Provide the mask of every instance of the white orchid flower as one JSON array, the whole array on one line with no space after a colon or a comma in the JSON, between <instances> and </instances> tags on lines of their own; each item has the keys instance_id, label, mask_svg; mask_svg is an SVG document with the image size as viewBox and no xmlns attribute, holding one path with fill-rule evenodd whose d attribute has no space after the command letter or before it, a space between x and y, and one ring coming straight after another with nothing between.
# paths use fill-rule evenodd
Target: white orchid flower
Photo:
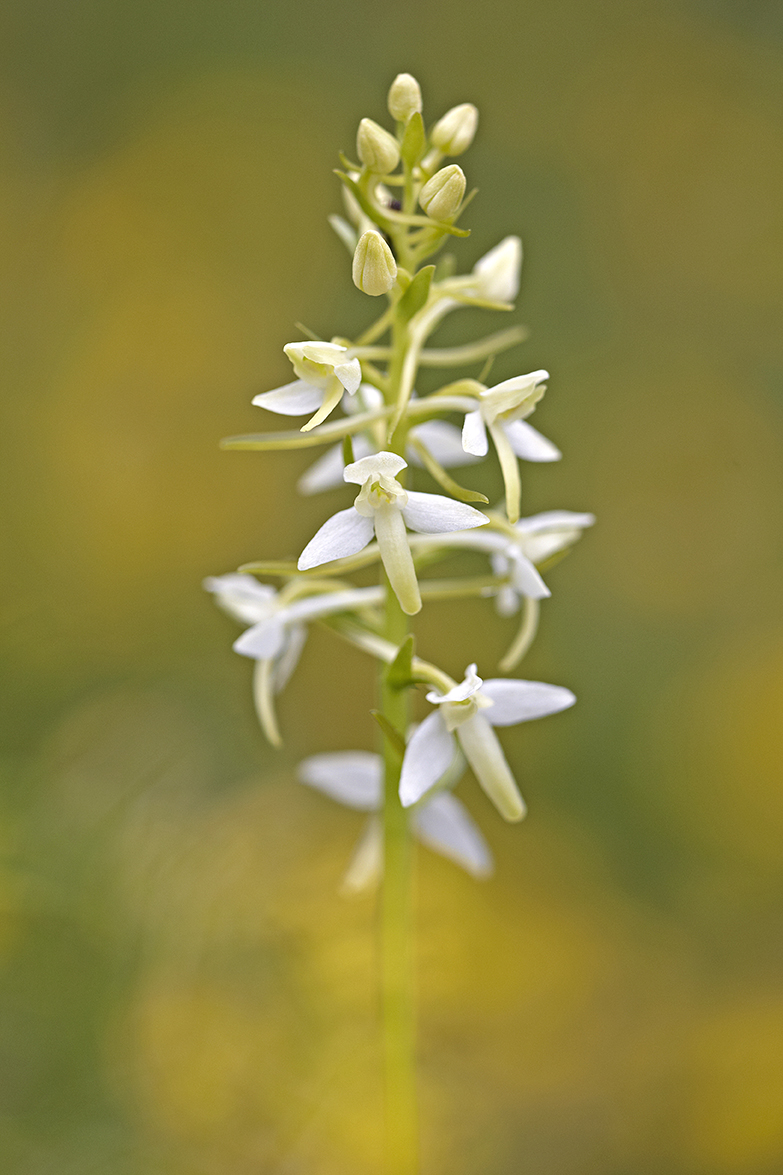
<instances>
[{"instance_id":1,"label":"white orchid flower","mask_svg":"<svg viewBox=\"0 0 783 1175\"><path fill-rule=\"evenodd\" d=\"M522 243L518 236L507 236L496 246L479 259L473 268L473 274L478 279L473 287L479 296L493 302L510 303L514 301L519 291L522 256Z\"/></svg>"},{"instance_id":2,"label":"white orchid flower","mask_svg":"<svg viewBox=\"0 0 783 1175\"><path fill-rule=\"evenodd\" d=\"M581 537L583 530L596 522L593 514L558 510L545 512L519 520L514 527L519 537L516 542L507 538L505 548L500 543L491 555L492 568L497 576L509 576L509 584L497 594L497 607L500 615L509 616L520 610L520 597L539 598L525 588L524 576L520 574L520 560L526 560L533 564L541 564L553 555L572 545Z\"/></svg>"},{"instance_id":3,"label":"white orchid flower","mask_svg":"<svg viewBox=\"0 0 783 1175\"><path fill-rule=\"evenodd\" d=\"M466 452L462 446L461 433L458 427L445 421L433 419L413 427L408 434L410 440L419 440L440 465L447 469L474 463L478 458ZM329 449L304 472L297 484L297 489L304 495L310 495L343 485L343 444L337 444ZM353 437L353 451L356 461L377 451L367 435L360 434ZM410 465L422 468L424 463L413 447L409 446L405 453ZM369 385L362 384L362 390Z\"/></svg>"},{"instance_id":4,"label":"white orchid flower","mask_svg":"<svg viewBox=\"0 0 783 1175\"><path fill-rule=\"evenodd\" d=\"M378 882L383 870L383 834L381 821L376 814L383 807L383 763L380 755L363 751L317 754L300 763L298 769L299 780L352 809L372 813L356 848L343 881L342 890L353 893L362 892ZM426 846L460 866L476 878L485 878L492 872L492 858L484 838L463 805L448 790L440 790L412 810L410 818L414 834ZM448 781L438 781L446 786L457 781L464 769L463 758L458 752L447 766Z\"/></svg>"},{"instance_id":5,"label":"white orchid flower","mask_svg":"<svg viewBox=\"0 0 783 1175\"><path fill-rule=\"evenodd\" d=\"M555 713L573 705L576 699L571 691L563 687L543 683L510 679L492 679L485 682L476 674L476 664L467 667L465 680L445 693L430 691L426 699L439 708L423 721L408 743L403 762L400 783L400 798L404 808L415 804L435 786L453 758L456 740L482 788L506 820L519 821L527 810L492 726L510 725Z\"/></svg>"},{"instance_id":6,"label":"white orchid flower","mask_svg":"<svg viewBox=\"0 0 783 1175\"><path fill-rule=\"evenodd\" d=\"M251 403L279 414L293 416L315 413L300 431L308 431L322 423L342 399L344 392L354 396L361 383L361 366L358 358L349 356L348 348L336 343L315 341L288 344L283 348L298 378L294 382L255 396Z\"/></svg>"},{"instance_id":7,"label":"white orchid flower","mask_svg":"<svg viewBox=\"0 0 783 1175\"><path fill-rule=\"evenodd\" d=\"M376 536L382 561L393 590L406 614L415 614L422 606L405 525L420 533L437 534L485 525L489 521L485 515L465 504L440 495L405 490L395 477L408 463L401 457L386 450L350 463L343 472L344 481L362 486L353 507L333 515L319 530L303 551L298 562L299 570L305 570L360 552Z\"/></svg>"},{"instance_id":8,"label":"white orchid flower","mask_svg":"<svg viewBox=\"0 0 783 1175\"><path fill-rule=\"evenodd\" d=\"M250 575L228 574L203 580L204 588L215 595L217 603L232 617L251 626L234 643L233 650L256 661L253 683L254 698L259 719L267 737L273 745L281 745L281 739L274 711L273 696L284 688L297 665L307 637L307 622L326 616L371 607L383 603L384 591L382 587L318 592L308 596L291 599L269 585L260 584Z\"/></svg>"},{"instance_id":9,"label":"white orchid flower","mask_svg":"<svg viewBox=\"0 0 783 1175\"><path fill-rule=\"evenodd\" d=\"M506 504L509 521L514 523L519 519L520 497L520 478L517 458L540 462L559 460L562 454L556 447L522 419L531 413L545 392L548 373L541 369L528 374L512 378L480 392L476 409L465 414L462 436L463 449L480 458L488 453L487 430L491 436L497 452L506 488Z\"/></svg>"}]
</instances>

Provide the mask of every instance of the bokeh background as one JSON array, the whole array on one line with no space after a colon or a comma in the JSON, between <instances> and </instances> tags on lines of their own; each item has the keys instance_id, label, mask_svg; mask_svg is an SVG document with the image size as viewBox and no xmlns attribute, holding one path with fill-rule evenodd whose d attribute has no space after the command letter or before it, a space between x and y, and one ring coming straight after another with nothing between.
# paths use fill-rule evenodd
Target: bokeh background
<instances>
[{"instance_id":1,"label":"bokeh background","mask_svg":"<svg viewBox=\"0 0 783 1175\"><path fill-rule=\"evenodd\" d=\"M370 665L317 632L280 706L285 750L265 746L251 708L248 664L229 650L236 628L201 591L200 580L253 558L294 556L328 513L349 503L344 491L293 506L294 480L312 457L218 452L219 437L265 427L250 395L291 378L281 350L299 319L324 335L353 333L370 315L324 218L340 206L332 168L362 115L385 120L385 88L400 69L421 77L429 120L460 100L479 104L482 131L463 164L480 191L459 256L466 268L506 233L521 233L526 253L520 311L531 340L495 367L499 376L546 366L553 377L535 423L564 449L564 462L525 470L526 509L595 509L600 524L549 578L554 593L523 674L572 686L581 700L570 713L509 731L504 739L532 811L525 825L505 828L469 778L459 788L497 854L496 878L479 886L443 860L421 853L419 915L424 1175L770 1175L783 1169L783 624L780 607L783 422L781 407L783 11L774 0L552 0L371 4L228 0L5 0L0 15L3 260L3 785L0 812L0 1155L8 1175L369 1175L380 1170L373 900L345 901L335 892L362 819L299 787L292 768L308 752L372 746ZM457 675L475 657L489 676L511 633L486 603L434 607L419 626L421 649ZM454 341L509 322L466 313L440 335Z\"/></svg>"}]
</instances>

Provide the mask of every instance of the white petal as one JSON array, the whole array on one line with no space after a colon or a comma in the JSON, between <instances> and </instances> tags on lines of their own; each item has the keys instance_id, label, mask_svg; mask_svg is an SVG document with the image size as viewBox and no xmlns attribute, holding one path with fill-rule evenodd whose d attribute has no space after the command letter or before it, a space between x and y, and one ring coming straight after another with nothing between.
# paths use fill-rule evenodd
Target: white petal
<instances>
[{"instance_id":1,"label":"white petal","mask_svg":"<svg viewBox=\"0 0 783 1175\"><path fill-rule=\"evenodd\" d=\"M508 236L479 260L472 270L481 280L477 285L482 296L493 301L506 302L513 302L519 290L519 280L522 257L522 245L519 237Z\"/></svg>"},{"instance_id":2,"label":"white petal","mask_svg":"<svg viewBox=\"0 0 783 1175\"><path fill-rule=\"evenodd\" d=\"M422 442L436 460L445 468L462 466L474 463L476 459L473 454L465 451L460 430L454 425L442 420L431 420L418 425L412 430L411 435ZM422 467L422 461L412 449L409 457L412 464Z\"/></svg>"},{"instance_id":3,"label":"white petal","mask_svg":"<svg viewBox=\"0 0 783 1175\"><path fill-rule=\"evenodd\" d=\"M356 392L360 385L361 381L361 367L358 358L354 358L348 362L335 365L334 372L336 376L344 388L352 395Z\"/></svg>"},{"instance_id":4,"label":"white petal","mask_svg":"<svg viewBox=\"0 0 783 1175\"><path fill-rule=\"evenodd\" d=\"M288 682L298 663L307 638L307 627L303 624L287 624L285 645L274 664L272 676L272 685L275 693L280 693Z\"/></svg>"},{"instance_id":5,"label":"white petal","mask_svg":"<svg viewBox=\"0 0 783 1175\"><path fill-rule=\"evenodd\" d=\"M493 725L510 725L555 713L574 705L576 696L567 688L539 682L514 679L488 679L482 688L482 694L493 702L492 706L482 711L482 715Z\"/></svg>"},{"instance_id":6,"label":"white petal","mask_svg":"<svg viewBox=\"0 0 783 1175\"><path fill-rule=\"evenodd\" d=\"M247 629L233 644L234 651L242 655L259 660L265 660L274 658L283 651L286 640L285 626L278 616L273 616Z\"/></svg>"},{"instance_id":7,"label":"white petal","mask_svg":"<svg viewBox=\"0 0 783 1175\"><path fill-rule=\"evenodd\" d=\"M403 611L408 615L414 615L420 611L422 603L402 512L392 504L381 506L374 511L374 524L380 555L391 587Z\"/></svg>"},{"instance_id":8,"label":"white petal","mask_svg":"<svg viewBox=\"0 0 783 1175\"><path fill-rule=\"evenodd\" d=\"M343 472L344 468L342 443L327 450L325 454L311 465L299 479L297 483L297 490L304 495L310 495L344 485ZM361 435L353 439L354 454L357 459L365 456L372 452L372 447L366 438Z\"/></svg>"},{"instance_id":9,"label":"white petal","mask_svg":"<svg viewBox=\"0 0 783 1175\"><path fill-rule=\"evenodd\" d=\"M594 515L590 513L582 513L563 510L553 510L520 519L515 528L523 534L536 534L574 528L580 529L592 526L596 520Z\"/></svg>"},{"instance_id":10,"label":"white petal","mask_svg":"<svg viewBox=\"0 0 783 1175\"><path fill-rule=\"evenodd\" d=\"M473 696L482 688L483 680L477 674L477 664L473 663L466 668L465 677L462 682L444 694L433 691L427 692L426 699L433 704L464 701Z\"/></svg>"},{"instance_id":11,"label":"white petal","mask_svg":"<svg viewBox=\"0 0 783 1175\"><path fill-rule=\"evenodd\" d=\"M303 551L298 562L298 570L306 570L338 558L345 557L360 552L373 538L373 523L371 519L361 516L352 506L332 516L319 530Z\"/></svg>"},{"instance_id":12,"label":"white petal","mask_svg":"<svg viewBox=\"0 0 783 1175\"><path fill-rule=\"evenodd\" d=\"M517 456L528 461L539 462L549 462L561 459L562 455L555 445L525 421L517 420L504 425L505 431L512 449Z\"/></svg>"},{"instance_id":13,"label":"white petal","mask_svg":"<svg viewBox=\"0 0 783 1175\"><path fill-rule=\"evenodd\" d=\"M371 817L364 833L357 845L350 863L342 881L341 890L344 894L355 895L372 890L378 883L383 871L383 835L381 821L376 817Z\"/></svg>"},{"instance_id":14,"label":"white petal","mask_svg":"<svg viewBox=\"0 0 783 1175\"><path fill-rule=\"evenodd\" d=\"M511 563L511 576L513 585L516 591L530 598L537 599L549 598L551 593L530 559L518 551L512 549L507 553Z\"/></svg>"},{"instance_id":15,"label":"white petal","mask_svg":"<svg viewBox=\"0 0 783 1175\"><path fill-rule=\"evenodd\" d=\"M453 861L475 877L486 877L492 872L492 859L490 851L482 834L463 805L450 792L440 792L413 812L412 821L417 837L430 849Z\"/></svg>"},{"instance_id":16,"label":"white petal","mask_svg":"<svg viewBox=\"0 0 783 1175\"><path fill-rule=\"evenodd\" d=\"M297 380L291 383L265 393L257 395L251 401L253 405L261 407L278 414L294 416L307 414L315 411L320 407L324 397L324 390L309 384L301 380Z\"/></svg>"},{"instance_id":17,"label":"white petal","mask_svg":"<svg viewBox=\"0 0 783 1175\"><path fill-rule=\"evenodd\" d=\"M488 442L483 418L480 409L465 414L462 434L462 445L465 452L479 457L487 455L488 449Z\"/></svg>"},{"instance_id":18,"label":"white petal","mask_svg":"<svg viewBox=\"0 0 783 1175\"><path fill-rule=\"evenodd\" d=\"M204 580L202 587L216 596L216 602L230 615L246 624L254 624L268 617L274 609L277 592L271 585L261 584L250 575L234 573L218 577L209 577Z\"/></svg>"},{"instance_id":19,"label":"white petal","mask_svg":"<svg viewBox=\"0 0 783 1175\"><path fill-rule=\"evenodd\" d=\"M415 803L440 780L449 767L455 754L454 738L447 731L440 713L436 711L428 716L415 731L408 743L402 765L399 792L402 807L408 807Z\"/></svg>"},{"instance_id":20,"label":"white petal","mask_svg":"<svg viewBox=\"0 0 783 1175\"><path fill-rule=\"evenodd\" d=\"M402 510L406 523L411 529L421 533L434 534L453 532L486 524L489 520L484 514L470 506L442 495L408 491L408 503Z\"/></svg>"},{"instance_id":21,"label":"white petal","mask_svg":"<svg viewBox=\"0 0 783 1175\"><path fill-rule=\"evenodd\" d=\"M362 458L346 466L344 472L344 482L362 485L370 478L376 476L384 476L394 478L402 469L407 467L407 463L401 456L387 451L382 451Z\"/></svg>"},{"instance_id":22,"label":"white petal","mask_svg":"<svg viewBox=\"0 0 783 1175\"><path fill-rule=\"evenodd\" d=\"M458 727L457 738L480 785L496 807L504 819L515 822L523 818L526 812L526 807L504 755L496 734L485 717L492 711L487 710L472 717Z\"/></svg>"},{"instance_id":23,"label":"white petal","mask_svg":"<svg viewBox=\"0 0 783 1175\"><path fill-rule=\"evenodd\" d=\"M365 811L376 811L382 806L383 766L380 755L364 751L351 751L335 753L324 753L307 758L298 765L297 774L300 781L323 792L331 798L354 809Z\"/></svg>"},{"instance_id":24,"label":"white petal","mask_svg":"<svg viewBox=\"0 0 783 1175\"><path fill-rule=\"evenodd\" d=\"M297 348L303 357L315 363L335 366L343 361L348 349L342 345L318 340L295 344L288 344L284 349L287 355L290 350L295 355Z\"/></svg>"}]
</instances>

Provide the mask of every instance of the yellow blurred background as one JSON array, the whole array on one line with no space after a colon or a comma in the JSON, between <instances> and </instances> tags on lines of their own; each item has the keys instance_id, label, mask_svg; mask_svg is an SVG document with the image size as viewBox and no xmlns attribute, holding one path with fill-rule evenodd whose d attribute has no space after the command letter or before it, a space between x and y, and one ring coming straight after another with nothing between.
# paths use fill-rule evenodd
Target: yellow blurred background
<instances>
[{"instance_id":1,"label":"yellow blurred background","mask_svg":"<svg viewBox=\"0 0 783 1175\"><path fill-rule=\"evenodd\" d=\"M508 232L522 235L526 253L519 313L531 340L496 365L499 377L546 366L553 378L534 422L564 450L563 464L524 469L525 509L595 510L600 524L552 575L539 638L521 673L574 688L576 710L503 736L531 810L524 826L504 827L469 778L459 788L497 855L496 877L482 885L422 852L419 907L424 1175L775 1175L783 1169L783 621L780 610L782 477L783 15L773 0L558 0L372 4L226 0L6 0L0 13L4 337L2 802L0 816L0 1156L8 1175L376 1175L381 1154L372 899L344 901L336 889L362 819L299 787L292 769L305 753L374 746L369 663L316 632L279 707L286 748L267 748L251 711L248 663L230 652L236 626L217 612L199 582L253 558L294 556L345 494L295 501L294 482L313 455L220 454L218 438L266 426L250 397L291 378L281 349L301 320L325 336L355 333L371 316L325 219L341 205L332 169L363 115L384 121L387 84L400 69L420 76L429 121L458 101L476 102L483 122L463 166L479 190L458 252L463 270ZM433 606L419 625L420 649L458 677L471 659L489 676L511 633L487 603ZM466 313L441 332L447 342L508 323Z\"/></svg>"}]
</instances>

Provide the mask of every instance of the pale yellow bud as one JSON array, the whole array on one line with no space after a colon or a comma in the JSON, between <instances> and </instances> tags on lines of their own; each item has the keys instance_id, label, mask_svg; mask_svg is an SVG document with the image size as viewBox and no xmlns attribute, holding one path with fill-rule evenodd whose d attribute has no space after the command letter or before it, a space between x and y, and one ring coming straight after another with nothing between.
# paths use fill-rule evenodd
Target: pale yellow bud
<instances>
[{"instance_id":1,"label":"pale yellow bud","mask_svg":"<svg viewBox=\"0 0 783 1175\"><path fill-rule=\"evenodd\" d=\"M393 171L398 164L400 156L399 145L394 137L371 119L365 118L360 121L357 136L357 150L359 158L368 171L380 175L385 175Z\"/></svg>"},{"instance_id":2,"label":"pale yellow bud","mask_svg":"<svg viewBox=\"0 0 783 1175\"><path fill-rule=\"evenodd\" d=\"M389 90L387 103L390 114L397 120L401 122L407 122L411 115L422 110L422 98L419 84L413 76L407 73L400 73L394 80Z\"/></svg>"},{"instance_id":3,"label":"pale yellow bud","mask_svg":"<svg viewBox=\"0 0 783 1175\"><path fill-rule=\"evenodd\" d=\"M478 110L473 104L465 103L452 108L438 121L432 131L431 142L445 155L456 156L464 152L470 145L475 135L478 122Z\"/></svg>"},{"instance_id":4,"label":"pale yellow bud","mask_svg":"<svg viewBox=\"0 0 783 1175\"><path fill-rule=\"evenodd\" d=\"M388 292L394 285L397 275L397 266L393 255L385 240L377 231L369 230L362 235L357 244L353 259L352 274L353 281L357 288L371 296L378 296Z\"/></svg>"},{"instance_id":5,"label":"pale yellow bud","mask_svg":"<svg viewBox=\"0 0 783 1175\"><path fill-rule=\"evenodd\" d=\"M466 178L461 168L455 163L438 171L423 187L419 195L419 203L428 215L435 220L446 220L456 213L464 196L466 185Z\"/></svg>"}]
</instances>

